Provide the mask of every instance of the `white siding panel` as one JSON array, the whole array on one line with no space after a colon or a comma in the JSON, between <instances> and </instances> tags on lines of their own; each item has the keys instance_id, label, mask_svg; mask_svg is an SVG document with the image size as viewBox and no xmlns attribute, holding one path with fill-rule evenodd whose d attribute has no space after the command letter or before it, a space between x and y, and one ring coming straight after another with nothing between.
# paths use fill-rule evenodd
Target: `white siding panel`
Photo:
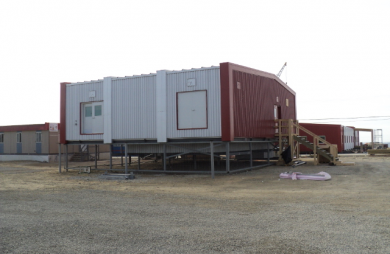
<instances>
[{"instance_id":1,"label":"white siding panel","mask_svg":"<svg viewBox=\"0 0 390 254\"><path fill-rule=\"evenodd\" d=\"M98 81L71 84L67 85L66 90L66 140L73 141L103 140L103 135L80 135L80 126L81 122L80 115L80 107L81 103L85 102L96 101L103 101L103 81L102 80ZM91 91L95 91L95 97L89 97Z\"/></svg>"},{"instance_id":2,"label":"white siding panel","mask_svg":"<svg viewBox=\"0 0 390 254\"><path fill-rule=\"evenodd\" d=\"M220 72L219 67L213 67L209 68L170 72L167 73L167 138L194 138L217 137L221 137L221 106L220 83ZM177 111L176 92L193 91L197 90L207 90L207 117L208 129L177 130ZM193 83L195 80L195 86Z\"/></svg>"},{"instance_id":3,"label":"white siding panel","mask_svg":"<svg viewBox=\"0 0 390 254\"><path fill-rule=\"evenodd\" d=\"M344 150L350 150L354 148L353 135L354 137L354 130L353 128L344 126Z\"/></svg>"},{"instance_id":4,"label":"white siding panel","mask_svg":"<svg viewBox=\"0 0 390 254\"><path fill-rule=\"evenodd\" d=\"M112 79L112 138L115 140L143 139L156 139L156 86L156 75L149 75L145 76L140 76L116 79Z\"/></svg>"}]
</instances>

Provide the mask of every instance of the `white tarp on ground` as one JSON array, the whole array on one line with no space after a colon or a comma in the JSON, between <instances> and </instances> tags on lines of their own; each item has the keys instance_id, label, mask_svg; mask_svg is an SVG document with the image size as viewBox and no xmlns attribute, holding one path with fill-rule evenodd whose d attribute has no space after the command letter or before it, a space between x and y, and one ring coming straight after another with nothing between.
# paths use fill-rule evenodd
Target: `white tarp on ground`
<instances>
[{"instance_id":1,"label":"white tarp on ground","mask_svg":"<svg viewBox=\"0 0 390 254\"><path fill-rule=\"evenodd\" d=\"M0 155L0 161L36 161L45 162L49 162L49 155Z\"/></svg>"}]
</instances>

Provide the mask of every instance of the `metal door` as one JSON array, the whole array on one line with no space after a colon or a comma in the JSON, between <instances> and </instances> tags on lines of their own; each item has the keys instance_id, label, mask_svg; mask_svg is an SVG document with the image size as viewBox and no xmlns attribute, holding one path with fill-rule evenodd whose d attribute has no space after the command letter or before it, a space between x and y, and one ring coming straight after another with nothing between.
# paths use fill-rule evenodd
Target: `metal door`
<instances>
[{"instance_id":1,"label":"metal door","mask_svg":"<svg viewBox=\"0 0 390 254\"><path fill-rule=\"evenodd\" d=\"M83 133L90 134L88 133L92 133L92 125L93 117L92 119L93 114L92 109L92 104L87 104L89 105L84 105L83 112Z\"/></svg>"},{"instance_id":2,"label":"metal door","mask_svg":"<svg viewBox=\"0 0 390 254\"><path fill-rule=\"evenodd\" d=\"M104 122L103 121L103 103L99 102L100 103L93 103L93 122L92 127L93 133L103 133Z\"/></svg>"},{"instance_id":3,"label":"metal door","mask_svg":"<svg viewBox=\"0 0 390 254\"><path fill-rule=\"evenodd\" d=\"M178 129L194 129L207 128L207 91L194 91L192 92L184 92L178 93L177 103L178 111Z\"/></svg>"},{"instance_id":4,"label":"metal door","mask_svg":"<svg viewBox=\"0 0 390 254\"><path fill-rule=\"evenodd\" d=\"M17 143L17 153L22 153L22 143Z\"/></svg>"},{"instance_id":5,"label":"metal door","mask_svg":"<svg viewBox=\"0 0 390 254\"><path fill-rule=\"evenodd\" d=\"M103 133L104 129L103 114L103 103L101 102L96 102L92 103L89 103L84 105L83 110L83 133L85 134L98 133Z\"/></svg>"},{"instance_id":6,"label":"metal door","mask_svg":"<svg viewBox=\"0 0 390 254\"><path fill-rule=\"evenodd\" d=\"M42 143L36 143L36 152L37 154L41 154L42 153L41 149L42 151L41 146L42 148Z\"/></svg>"}]
</instances>

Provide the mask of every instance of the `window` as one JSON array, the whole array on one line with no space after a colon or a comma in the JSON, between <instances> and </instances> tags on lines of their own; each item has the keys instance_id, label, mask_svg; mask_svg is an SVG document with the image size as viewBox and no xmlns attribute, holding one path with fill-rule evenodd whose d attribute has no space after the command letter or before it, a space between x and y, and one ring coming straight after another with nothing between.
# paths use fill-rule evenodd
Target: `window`
<instances>
[{"instance_id":1,"label":"window","mask_svg":"<svg viewBox=\"0 0 390 254\"><path fill-rule=\"evenodd\" d=\"M4 134L2 133L0 133L0 143L4 143Z\"/></svg>"},{"instance_id":2,"label":"window","mask_svg":"<svg viewBox=\"0 0 390 254\"><path fill-rule=\"evenodd\" d=\"M206 89L201 91L183 92L177 93L177 129L181 130L188 129L208 129L207 116L207 93Z\"/></svg>"},{"instance_id":3,"label":"window","mask_svg":"<svg viewBox=\"0 0 390 254\"><path fill-rule=\"evenodd\" d=\"M23 133L19 132L18 131L16 138L17 136L17 143L21 143L22 142L21 135Z\"/></svg>"},{"instance_id":4,"label":"window","mask_svg":"<svg viewBox=\"0 0 390 254\"><path fill-rule=\"evenodd\" d=\"M102 105L96 105L94 106L95 110L95 116L101 116L102 114Z\"/></svg>"},{"instance_id":5,"label":"window","mask_svg":"<svg viewBox=\"0 0 390 254\"><path fill-rule=\"evenodd\" d=\"M86 104L85 109L85 117L92 117L92 106L87 106Z\"/></svg>"},{"instance_id":6,"label":"window","mask_svg":"<svg viewBox=\"0 0 390 254\"><path fill-rule=\"evenodd\" d=\"M36 132L36 143L41 143L41 134L43 133L39 132Z\"/></svg>"},{"instance_id":7,"label":"window","mask_svg":"<svg viewBox=\"0 0 390 254\"><path fill-rule=\"evenodd\" d=\"M104 130L103 113L103 102L90 102L92 103L88 103L82 104L82 111L80 112L83 112L81 118L82 126L81 130L82 134L102 134Z\"/></svg>"}]
</instances>

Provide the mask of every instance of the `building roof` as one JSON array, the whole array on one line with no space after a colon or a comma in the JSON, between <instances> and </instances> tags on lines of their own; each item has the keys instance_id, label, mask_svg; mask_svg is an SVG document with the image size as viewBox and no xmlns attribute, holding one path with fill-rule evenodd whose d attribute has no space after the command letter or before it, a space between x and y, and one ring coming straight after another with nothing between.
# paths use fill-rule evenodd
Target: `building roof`
<instances>
[{"instance_id":1,"label":"building roof","mask_svg":"<svg viewBox=\"0 0 390 254\"><path fill-rule=\"evenodd\" d=\"M50 128L50 124L52 124L47 122L43 124L39 124L21 125L16 125L4 126L0 126L0 132L6 132L25 131L42 131L49 130ZM57 124L58 124L58 129L60 129L60 124L58 123L54 123Z\"/></svg>"}]
</instances>

